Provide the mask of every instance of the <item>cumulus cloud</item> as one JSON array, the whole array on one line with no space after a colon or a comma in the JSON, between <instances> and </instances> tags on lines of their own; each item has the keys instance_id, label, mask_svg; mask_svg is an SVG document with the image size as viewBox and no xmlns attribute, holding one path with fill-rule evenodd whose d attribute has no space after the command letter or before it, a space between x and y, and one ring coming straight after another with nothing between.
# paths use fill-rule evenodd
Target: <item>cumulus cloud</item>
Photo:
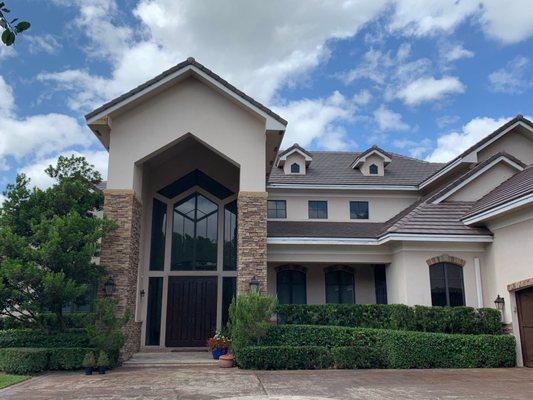
<instances>
[{"instance_id":1,"label":"cumulus cloud","mask_svg":"<svg viewBox=\"0 0 533 400\"><path fill-rule=\"evenodd\" d=\"M533 10L530 0L514 0L510 1L492 0L484 0L482 3L482 11L479 20L484 32L487 36L506 44L516 43L525 40L533 35Z\"/></svg>"},{"instance_id":2,"label":"cumulus cloud","mask_svg":"<svg viewBox=\"0 0 533 400\"><path fill-rule=\"evenodd\" d=\"M408 105L413 106L418 105L424 102L441 99L448 94L457 93L462 93L465 91L465 87L458 78L451 76L445 76L445 77L438 79L431 77L420 78L410 83L406 86L399 90L396 96L404 101Z\"/></svg>"},{"instance_id":3,"label":"cumulus cloud","mask_svg":"<svg viewBox=\"0 0 533 400\"><path fill-rule=\"evenodd\" d=\"M26 117L19 117L15 111L15 101L12 89L0 75L0 168L5 170L9 169L6 159L10 156L17 161L30 157L35 158L45 157L73 146L89 147L94 141L87 128L81 126L76 119L66 115L57 113L39 114Z\"/></svg>"},{"instance_id":4,"label":"cumulus cloud","mask_svg":"<svg viewBox=\"0 0 533 400\"><path fill-rule=\"evenodd\" d=\"M304 147L314 144L322 148L329 150L341 150L353 146L353 143L346 138L345 132L340 123L353 120L355 111L351 102L347 99L339 92L335 91L332 95L326 98L310 99L305 99L292 102L282 107L276 107L275 111L288 118L289 122L283 143L283 147L288 147L294 143L298 143Z\"/></svg>"},{"instance_id":5,"label":"cumulus cloud","mask_svg":"<svg viewBox=\"0 0 533 400\"><path fill-rule=\"evenodd\" d=\"M409 139L398 139L393 141L393 146L403 149L407 150L410 156L415 158L419 158L429 151L431 148L432 141L428 138L425 138L420 140L416 141Z\"/></svg>"},{"instance_id":6,"label":"cumulus cloud","mask_svg":"<svg viewBox=\"0 0 533 400\"><path fill-rule=\"evenodd\" d=\"M381 105L378 109L374 111L374 119L377 124L378 128L382 131L401 131L409 129L409 125L402 120L401 114L395 112L389 109L385 105Z\"/></svg>"},{"instance_id":7,"label":"cumulus cloud","mask_svg":"<svg viewBox=\"0 0 533 400\"><path fill-rule=\"evenodd\" d=\"M56 54L61 47L61 44L54 35L50 34L43 34L39 35L33 35L25 37L25 42L28 43L28 48L29 52L33 54L39 53Z\"/></svg>"},{"instance_id":8,"label":"cumulus cloud","mask_svg":"<svg viewBox=\"0 0 533 400\"><path fill-rule=\"evenodd\" d=\"M435 162L448 162L486 136L511 119L508 117L496 118L484 117L478 117L473 119L466 124L458 131L453 131L440 136L437 140L437 146L425 160Z\"/></svg>"},{"instance_id":9,"label":"cumulus cloud","mask_svg":"<svg viewBox=\"0 0 533 400\"><path fill-rule=\"evenodd\" d=\"M462 44L455 44L445 43L440 46L439 51L441 58L447 63L453 62L465 58L471 58L474 56L474 52L464 48Z\"/></svg>"},{"instance_id":10,"label":"cumulus cloud","mask_svg":"<svg viewBox=\"0 0 533 400\"><path fill-rule=\"evenodd\" d=\"M522 56L518 56L506 64L506 66L491 73L488 77L491 90L502 93L513 94L523 93L533 86L533 80L529 79L529 74L527 73L529 62L528 58Z\"/></svg>"}]
</instances>

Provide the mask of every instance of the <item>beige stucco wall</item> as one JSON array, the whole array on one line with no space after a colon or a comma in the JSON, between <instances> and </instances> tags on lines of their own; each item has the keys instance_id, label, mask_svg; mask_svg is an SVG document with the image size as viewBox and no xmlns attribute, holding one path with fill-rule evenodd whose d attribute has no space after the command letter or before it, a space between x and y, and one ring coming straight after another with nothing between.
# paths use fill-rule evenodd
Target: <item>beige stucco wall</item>
<instances>
[{"instance_id":1,"label":"beige stucco wall","mask_svg":"<svg viewBox=\"0 0 533 400\"><path fill-rule=\"evenodd\" d=\"M189 78L164 91L120 115L113 117L110 142L108 188L131 188L140 184L140 178L135 176L134 163L141 161L147 156L160 151L168 145L173 143L187 133L191 133L214 149L232 160L241 167L240 182L240 189L247 191L265 191L265 121L258 117L194 78Z\"/></svg>"},{"instance_id":2,"label":"beige stucco wall","mask_svg":"<svg viewBox=\"0 0 533 400\"><path fill-rule=\"evenodd\" d=\"M369 167L373 164L377 165L378 167L378 176L384 176L384 165L383 158L375 154L373 154L366 158L366 160L360 168L361 172L365 175L371 175L369 171Z\"/></svg>"},{"instance_id":3,"label":"beige stucco wall","mask_svg":"<svg viewBox=\"0 0 533 400\"><path fill-rule=\"evenodd\" d=\"M290 154L287 158L284 163L283 168L285 174L289 174L296 175L293 173L291 173L291 165L295 163L299 165L300 167L300 171L299 175L305 175L306 173L306 165L304 156L303 156L299 153L295 152L295 153Z\"/></svg>"},{"instance_id":4,"label":"beige stucco wall","mask_svg":"<svg viewBox=\"0 0 533 400\"><path fill-rule=\"evenodd\" d=\"M339 191L327 191L321 190L311 191L287 190L283 191L269 189L269 199L274 200L286 200L287 208L287 220L298 221L309 220L308 215L308 200L326 200L328 203L328 221L377 222L382 222L386 221L415 202L418 198L416 194L406 193L378 193L366 191L354 191L350 193ZM350 220L349 201L369 201L369 220Z\"/></svg>"},{"instance_id":5,"label":"beige stucco wall","mask_svg":"<svg viewBox=\"0 0 533 400\"><path fill-rule=\"evenodd\" d=\"M375 286L373 266L362 264L342 264L354 268L355 288L355 302L358 304L375 304L376 300L375 295ZM324 269L333 264L329 263L324 264L320 263L299 263L297 264L307 268L306 276L307 290L307 304L325 304L325 273ZM276 296L276 267L284 264L273 263L269 263L268 268L268 294L272 296Z\"/></svg>"},{"instance_id":6,"label":"beige stucco wall","mask_svg":"<svg viewBox=\"0 0 533 400\"><path fill-rule=\"evenodd\" d=\"M502 161L491 168L479 176L474 180L470 182L446 199L448 201L476 201L488 193L500 184L512 176L518 171L505 162Z\"/></svg>"},{"instance_id":7,"label":"beige stucco wall","mask_svg":"<svg viewBox=\"0 0 533 400\"><path fill-rule=\"evenodd\" d=\"M429 268L426 260L443 254L447 254L464 260L463 274L466 306L478 307L474 259L478 258L483 268L485 245L481 244L449 243L434 243L428 242L394 244L391 263L387 269L387 287L389 303L400 303L410 305L431 305L431 294Z\"/></svg>"},{"instance_id":8,"label":"beige stucco wall","mask_svg":"<svg viewBox=\"0 0 533 400\"><path fill-rule=\"evenodd\" d=\"M516 130L505 135L501 138L485 148L483 150L479 151L477 155L480 162L489 158L493 155L499 152L505 152L512 155L528 165L533 163L533 136L531 132L523 134Z\"/></svg>"}]
</instances>

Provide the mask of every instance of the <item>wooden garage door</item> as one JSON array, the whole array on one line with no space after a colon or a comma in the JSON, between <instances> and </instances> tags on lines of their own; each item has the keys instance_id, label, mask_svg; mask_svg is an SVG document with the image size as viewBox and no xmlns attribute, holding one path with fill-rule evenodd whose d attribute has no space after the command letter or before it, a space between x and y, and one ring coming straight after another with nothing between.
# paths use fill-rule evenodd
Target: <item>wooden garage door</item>
<instances>
[{"instance_id":1,"label":"wooden garage door","mask_svg":"<svg viewBox=\"0 0 533 400\"><path fill-rule=\"evenodd\" d=\"M529 367L533 367L533 288L529 288L516 292L516 296L519 322L520 334L524 365Z\"/></svg>"},{"instance_id":2,"label":"wooden garage door","mask_svg":"<svg viewBox=\"0 0 533 400\"><path fill-rule=\"evenodd\" d=\"M207 339L215 333L216 326L217 298L217 277L169 277L167 308L166 339L166 347L205 347Z\"/></svg>"}]
</instances>

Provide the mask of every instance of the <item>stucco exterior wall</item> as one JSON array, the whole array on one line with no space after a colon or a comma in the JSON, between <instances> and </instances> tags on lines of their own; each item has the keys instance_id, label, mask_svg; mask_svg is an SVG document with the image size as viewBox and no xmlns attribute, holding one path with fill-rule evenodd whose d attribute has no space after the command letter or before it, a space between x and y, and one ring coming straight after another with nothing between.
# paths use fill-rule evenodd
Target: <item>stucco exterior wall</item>
<instances>
[{"instance_id":1,"label":"stucco exterior wall","mask_svg":"<svg viewBox=\"0 0 533 400\"><path fill-rule=\"evenodd\" d=\"M387 194L383 193L379 194L366 191L362 191L350 193L336 191L291 191L269 190L269 200L286 200L287 210L287 220L296 221L300 221L309 220L308 215L308 200L324 200L328 202L328 221L377 222L384 222L409 206L418 199L418 195L407 193ZM369 205L369 220L358 219L350 220L349 201L368 201Z\"/></svg>"},{"instance_id":2,"label":"stucco exterior wall","mask_svg":"<svg viewBox=\"0 0 533 400\"><path fill-rule=\"evenodd\" d=\"M305 175L306 173L306 165L304 156L296 152L288 156L284 163L283 168L285 174L291 174L291 165L295 163L299 165L300 167L300 171L299 175Z\"/></svg>"},{"instance_id":3,"label":"stucco exterior wall","mask_svg":"<svg viewBox=\"0 0 533 400\"><path fill-rule=\"evenodd\" d=\"M477 153L478 161L483 161L489 158L493 155L499 152L505 152L512 155L528 165L533 163L533 138L531 133L522 134L517 131L507 134L482 150Z\"/></svg>"},{"instance_id":4,"label":"stucco exterior wall","mask_svg":"<svg viewBox=\"0 0 533 400\"><path fill-rule=\"evenodd\" d=\"M463 272L465 295L465 302L467 306L478 307L474 259L478 258L482 269L485 261L485 248L483 244L469 244L455 243L451 244L441 243L425 243L421 242L412 244L404 243L396 244L393 251L391 264L387 268L387 291L389 303L400 303L410 305L432 305L431 298L430 275L427 260L431 258L446 254L459 258L465 261Z\"/></svg>"},{"instance_id":5,"label":"stucco exterior wall","mask_svg":"<svg viewBox=\"0 0 533 400\"><path fill-rule=\"evenodd\" d=\"M500 162L474 180L470 182L445 200L452 201L476 201L491 191L503 182L508 179L518 171L504 162Z\"/></svg>"},{"instance_id":6,"label":"stucco exterior wall","mask_svg":"<svg viewBox=\"0 0 533 400\"><path fill-rule=\"evenodd\" d=\"M373 164L375 164L378 168L378 176L384 176L384 165L383 158L375 154L368 156L364 163L360 168L361 172L365 175L371 175L369 171L369 167Z\"/></svg>"},{"instance_id":7,"label":"stucco exterior wall","mask_svg":"<svg viewBox=\"0 0 533 400\"><path fill-rule=\"evenodd\" d=\"M375 304L376 300L375 293L374 271L372 265L364 264L342 264L354 268L355 292L355 302L358 304ZM307 280L307 304L325 304L325 273L324 269L333 264L330 263L299 263L297 264L307 268L306 276ZM276 296L276 267L284 264L273 263L269 263L268 268L268 294L272 296Z\"/></svg>"},{"instance_id":8,"label":"stucco exterior wall","mask_svg":"<svg viewBox=\"0 0 533 400\"><path fill-rule=\"evenodd\" d=\"M134 163L143 161L145 157L161 151L187 133L191 133L214 149L232 160L241 167L240 182L240 189L248 191L265 191L265 121L249 112L194 78L189 78L164 91L120 115L113 118L110 142L108 188L131 188L140 182L135 176Z\"/></svg>"}]
</instances>

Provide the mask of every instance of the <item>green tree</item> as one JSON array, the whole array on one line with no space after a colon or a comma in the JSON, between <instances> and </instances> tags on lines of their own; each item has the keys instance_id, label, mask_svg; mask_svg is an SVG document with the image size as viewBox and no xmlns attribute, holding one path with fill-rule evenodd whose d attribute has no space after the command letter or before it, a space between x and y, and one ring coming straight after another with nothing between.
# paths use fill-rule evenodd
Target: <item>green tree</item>
<instances>
[{"instance_id":1,"label":"green tree","mask_svg":"<svg viewBox=\"0 0 533 400\"><path fill-rule=\"evenodd\" d=\"M2 42L7 46L11 46L15 41L17 35L21 33L30 28L31 24L26 21L21 21L17 18L10 20L6 15L10 13L10 9L7 8L4 2L0 2L0 26L3 30L1 37Z\"/></svg>"},{"instance_id":2,"label":"green tree","mask_svg":"<svg viewBox=\"0 0 533 400\"><path fill-rule=\"evenodd\" d=\"M95 187L101 180L100 174L82 157L66 157L60 156L56 166L47 167L46 173L55 180L54 185L44 190L30 187L30 180L23 174L18 175L14 184L8 185L5 195L6 199L0 210L0 315L9 316L28 326L43 326L42 314L46 312L54 313L60 329L64 328L63 309L70 304L82 304L86 302L90 286L97 286L104 273L103 267L94 263L94 256L98 254L100 240L115 224L95 214L103 208L103 194Z\"/></svg>"}]
</instances>

